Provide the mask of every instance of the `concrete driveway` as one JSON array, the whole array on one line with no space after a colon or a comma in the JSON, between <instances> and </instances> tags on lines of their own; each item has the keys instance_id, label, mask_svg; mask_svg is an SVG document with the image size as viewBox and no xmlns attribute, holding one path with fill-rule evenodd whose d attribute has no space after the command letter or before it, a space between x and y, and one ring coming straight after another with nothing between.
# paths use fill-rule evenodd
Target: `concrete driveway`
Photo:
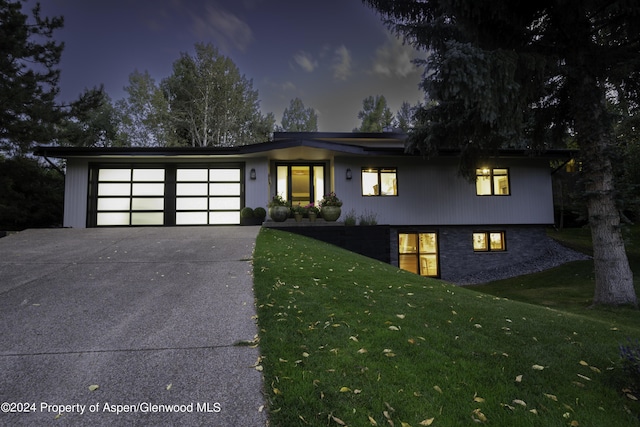
<instances>
[{"instance_id":1,"label":"concrete driveway","mask_svg":"<svg viewBox=\"0 0 640 427\"><path fill-rule=\"evenodd\" d=\"M72 229L29 230L0 239L0 420L0 425L140 425L264 426L267 422L262 391L262 375L254 368L260 350L236 343L253 340L257 332L250 260L259 227L215 227Z\"/></svg>"}]
</instances>

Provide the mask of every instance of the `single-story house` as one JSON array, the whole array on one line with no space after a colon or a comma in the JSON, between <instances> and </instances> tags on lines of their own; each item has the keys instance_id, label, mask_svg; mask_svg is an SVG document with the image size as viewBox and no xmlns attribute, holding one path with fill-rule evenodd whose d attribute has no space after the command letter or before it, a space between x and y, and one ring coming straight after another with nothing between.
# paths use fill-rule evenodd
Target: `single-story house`
<instances>
[{"instance_id":1,"label":"single-story house","mask_svg":"<svg viewBox=\"0 0 640 427\"><path fill-rule=\"evenodd\" d=\"M536 258L546 250L545 228L554 222L551 160L570 160L572 153L567 150L552 150L534 157L524 150L501 150L497 156L477 166L477 179L475 184L460 177L457 170L458 151L444 149L433 160L405 153L404 146L406 135L393 133L293 133L279 132L270 142L236 147L107 147L103 148L61 147L38 147L36 154L44 157L66 159L64 227L221 225L240 223L240 210L244 207L265 207L276 193L295 204L305 205L319 200L331 190L344 202L343 213L353 210L356 214L373 213L379 223L389 230L388 262L419 274L453 281L478 272L503 268Z\"/></svg>"}]
</instances>

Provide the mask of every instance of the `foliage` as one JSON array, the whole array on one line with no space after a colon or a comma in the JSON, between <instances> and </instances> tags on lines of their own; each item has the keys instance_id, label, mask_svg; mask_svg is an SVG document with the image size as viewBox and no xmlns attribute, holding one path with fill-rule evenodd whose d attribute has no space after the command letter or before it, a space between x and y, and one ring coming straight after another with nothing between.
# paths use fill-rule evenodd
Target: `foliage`
<instances>
[{"instance_id":1,"label":"foliage","mask_svg":"<svg viewBox=\"0 0 640 427\"><path fill-rule=\"evenodd\" d=\"M305 108L304 103L298 98L291 100L289 107L284 110L281 122L283 131L288 132L316 132L318 128L317 122L318 118L314 108Z\"/></svg>"},{"instance_id":2,"label":"foliage","mask_svg":"<svg viewBox=\"0 0 640 427\"><path fill-rule=\"evenodd\" d=\"M409 102L404 101L401 106L399 111L396 114L395 119L393 123L394 128L399 130L405 133L409 133L409 131L413 128L414 122L414 116L416 111L418 107L412 107Z\"/></svg>"},{"instance_id":3,"label":"foliage","mask_svg":"<svg viewBox=\"0 0 640 427\"><path fill-rule=\"evenodd\" d=\"M460 150L460 171L468 180L474 180L478 161L493 154L500 148L514 147L536 151L563 145L570 134L576 137L582 162L589 223L593 232L596 269L595 303L608 305L637 304L631 271L625 258L623 241L619 229L620 218L615 198L613 163L615 118L607 104L613 104L621 115L632 115L640 106L640 4L636 2L597 0L562 2L551 0L522 4L518 2L463 2L448 0L394 2L390 0L363 0L382 14L387 24L416 47L430 52L429 57L420 63L426 66L422 86L432 101L416 113L416 125L409 138L409 149L419 149L425 156L435 156L441 146Z\"/></svg>"},{"instance_id":4,"label":"foliage","mask_svg":"<svg viewBox=\"0 0 640 427\"><path fill-rule=\"evenodd\" d=\"M15 157L11 159L5 159L0 156L0 230L22 230L28 228L61 226L63 215L64 178L61 172L52 168L40 166L35 160L23 157Z\"/></svg>"},{"instance_id":5,"label":"foliage","mask_svg":"<svg viewBox=\"0 0 640 427\"><path fill-rule=\"evenodd\" d=\"M321 208L327 206L334 206L338 207L342 206L343 202L339 200L339 199L334 191L324 195L322 200L319 203L319 204Z\"/></svg>"},{"instance_id":6,"label":"foliage","mask_svg":"<svg viewBox=\"0 0 640 427\"><path fill-rule=\"evenodd\" d=\"M300 203L296 204L298 205L292 206L292 212L295 214L305 215L307 212L307 211L306 207L301 206L301 204Z\"/></svg>"},{"instance_id":7,"label":"foliage","mask_svg":"<svg viewBox=\"0 0 640 427\"><path fill-rule=\"evenodd\" d=\"M146 70L143 74L136 70L129 77L129 85L124 88L127 94L126 98L119 100L116 104L120 119L121 132L125 139L127 146L165 146L171 144L171 134L169 110L168 102L160 88Z\"/></svg>"},{"instance_id":8,"label":"foliage","mask_svg":"<svg viewBox=\"0 0 640 427\"><path fill-rule=\"evenodd\" d=\"M305 208L309 213L313 213L317 215L320 213L320 209L313 203L311 203L307 205L306 204Z\"/></svg>"},{"instance_id":9,"label":"foliage","mask_svg":"<svg viewBox=\"0 0 640 427\"><path fill-rule=\"evenodd\" d=\"M281 426L464 425L486 424L499 426L568 425L636 425L640 403L620 393L625 375L619 367L617 346L621 336L640 334L636 315L620 323L590 318L592 310L580 315L507 300L428 279L315 240L272 229L260 230L254 255L254 275L261 355L255 366L264 373L270 425Z\"/></svg>"},{"instance_id":10,"label":"foliage","mask_svg":"<svg viewBox=\"0 0 640 427\"><path fill-rule=\"evenodd\" d=\"M84 147L96 147L117 146L123 143L119 138L118 127L119 119L109 97L102 86L98 88L87 89L80 95L79 99L71 103L69 109L60 126L58 138L58 143L62 145L68 145Z\"/></svg>"},{"instance_id":11,"label":"foliage","mask_svg":"<svg viewBox=\"0 0 640 427\"><path fill-rule=\"evenodd\" d=\"M624 370L628 375L628 380L633 388L634 393L640 396L640 340L636 339L635 343L630 339L628 339L628 345L619 345L620 356Z\"/></svg>"},{"instance_id":12,"label":"foliage","mask_svg":"<svg viewBox=\"0 0 640 427\"><path fill-rule=\"evenodd\" d=\"M0 87L0 152L21 156L31 151L34 143L48 143L53 140L54 126L61 118L61 111L55 104L55 96L57 95L60 72L57 68L64 44L53 41L53 32L63 26L63 17L43 18L40 13L40 6L36 5L32 11L32 18L22 12L23 1L0 0Z\"/></svg>"},{"instance_id":13,"label":"foliage","mask_svg":"<svg viewBox=\"0 0 640 427\"><path fill-rule=\"evenodd\" d=\"M345 226L355 226L357 222L357 217L356 213L354 209L350 209L349 212L346 213L344 222Z\"/></svg>"},{"instance_id":14,"label":"foliage","mask_svg":"<svg viewBox=\"0 0 640 427\"><path fill-rule=\"evenodd\" d=\"M245 207L241 209L240 214L241 218L253 218L255 215L254 211L252 208L248 207Z\"/></svg>"},{"instance_id":15,"label":"foliage","mask_svg":"<svg viewBox=\"0 0 640 427\"><path fill-rule=\"evenodd\" d=\"M230 58L220 54L218 50L210 44L197 43L195 47L195 57L185 53L173 63L173 74L162 81L161 85L169 104L173 129L175 127L176 145L205 146L233 146L267 141L273 126L273 115L262 116L259 109L258 91L253 90L253 83L244 76Z\"/></svg>"},{"instance_id":16,"label":"foliage","mask_svg":"<svg viewBox=\"0 0 640 427\"><path fill-rule=\"evenodd\" d=\"M374 212L369 211L365 210L365 212L360 215L359 218L359 225L363 226L372 225L377 225L377 214Z\"/></svg>"},{"instance_id":17,"label":"foliage","mask_svg":"<svg viewBox=\"0 0 640 427\"><path fill-rule=\"evenodd\" d=\"M363 100L363 109L358 114L358 118L361 119L361 127L354 129L354 132L383 132L387 129L392 127L394 119L393 115L387 105L387 102L383 94L375 97L371 96L368 97Z\"/></svg>"},{"instance_id":18,"label":"foliage","mask_svg":"<svg viewBox=\"0 0 640 427\"><path fill-rule=\"evenodd\" d=\"M254 216L259 219L264 220L266 217L267 212L266 211L263 207L256 207L254 210Z\"/></svg>"},{"instance_id":19,"label":"foliage","mask_svg":"<svg viewBox=\"0 0 640 427\"><path fill-rule=\"evenodd\" d=\"M283 198L280 194L276 194L268 204L268 207L283 206L290 207L290 203Z\"/></svg>"}]
</instances>

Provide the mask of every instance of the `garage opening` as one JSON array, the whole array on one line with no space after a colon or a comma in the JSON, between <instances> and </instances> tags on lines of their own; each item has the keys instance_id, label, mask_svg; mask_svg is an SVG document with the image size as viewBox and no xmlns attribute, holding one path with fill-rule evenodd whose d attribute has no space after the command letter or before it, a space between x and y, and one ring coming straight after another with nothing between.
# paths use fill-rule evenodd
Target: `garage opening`
<instances>
[{"instance_id":1,"label":"garage opening","mask_svg":"<svg viewBox=\"0 0 640 427\"><path fill-rule=\"evenodd\" d=\"M243 166L193 166L185 167L173 165L153 166L125 166L97 165L91 167L89 191L89 206L87 222L88 227L118 226L171 225L215 225L240 223L240 211L244 205L243 182Z\"/></svg>"}]
</instances>

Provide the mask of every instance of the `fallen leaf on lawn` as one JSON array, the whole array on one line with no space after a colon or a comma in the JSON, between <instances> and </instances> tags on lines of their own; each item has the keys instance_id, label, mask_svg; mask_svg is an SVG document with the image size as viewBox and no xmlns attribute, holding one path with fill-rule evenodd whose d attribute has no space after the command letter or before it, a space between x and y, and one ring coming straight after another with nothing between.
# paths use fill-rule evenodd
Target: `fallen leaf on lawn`
<instances>
[{"instance_id":1,"label":"fallen leaf on lawn","mask_svg":"<svg viewBox=\"0 0 640 427\"><path fill-rule=\"evenodd\" d=\"M441 389L438 385L437 385L433 387L434 390L442 394L443 393Z\"/></svg>"},{"instance_id":2,"label":"fallen leaf on lawn","mask_svg":"<svg viewBox=\"0 0 640 427\"><path fill-rule=\"evenodd\" d=\"M401 426L404 427L411 427L408 423L404 422L401 421Z\"/></svg>"},{"instance_id":3,"label":"fallen leaf on lawn","mask_svg":"<svg viewBox=\"0 0 640 427\"><path fill-rule=\"evenodd\" d=\"M485 399L481 397L477 396L474 396L474 397L473 401L479 403L485 402Z\"/></svg>"},{"instance_id":4,"label":"fallen leaf on lawn","mask_svg":"<svg viewBox=\"0 0 640 427\"><path fill-rule=\"evenodd\" d=\"M536 409L532 409L528 411L532 413L534 413L532 414L538 415L538 411Z\"/></svg>"},{"instance_id":5,"label":"fallen leaf on lawn","mask_svg":"<svg viewBox=\"0 0 640 427\"><path fill-rule=\"evenodd\" d=\"M362 354L367 353L367 350L364 348L362 348L358 350L357 353Z\"/></svg>"},{"instance_id":6,"label":"fallen leaf on lawn","mask_svg":"<svg viewBox=\"0 0 640 427\"><path fill-rule=\"evenodd\" d=\"M99 387L99 385L90 385L89 388L90 391L94 391L98 389Z\"/></svg>"},{"instance_id":7,"label":"fallen leaf on lawn","mask_svg":"<svg viewBox=\"0 0 640 427\"><path fill-rule=\"evenodd\" d=\"M384 404L387 408L388 409L390 410L388 411L395 412L395 410L389 403L385 402L384 403Z\"/></svg>"},{"instance_id":8,"label":"fallen leaf on lawn","mask_svg":"<svg viewBox=\"0 0 640 427\"><path fill-rule=\"evenodd\" d=\"M579 425L578 421L574 420L572 420L570 424L571 427L578 427Z\"/></svg>"},{"instance_id":9,"label":"fallen leaf on lawn","mask_svg":"<svg viewBox=\"0 0 640 427\"><path fill-rule=\"evenodd\" d=\"M558 400L556 396L551 394L543 393L544 396L552 400L557 402Z\"/></svg>"},{"instance_id":10,"label":"fallen leaf on lawn","mask_svg":"<svg viewBox=\"0 0 640 427\"><path fill-rule=\"evenodd\" d=\"M388 412L389 411L383 411L383 412L384 417L388 420L391 420L391 418Z\"/></svg>"},{"instance_id":11,"label":"fallen leaf on lawn","mask_svg":"<svg viewBox=\"0 0 640 427\"><path fill-rule=\"evenodd\" d=\"M479 408L476 408L472 413L472 419L476 422L483 422L483 423L487 422L487 417L483 414Z\"/></svg>"},{"instance_id":12,"label":"fallen leaf on lawn","mask_svg":"<svg viewBox=\"0 0 640 427\"><path fill-rule=\"evenodd\" d=\"M398 331L400 330L399 327L395 326L391 325L393 326L389 326L388 329L394 331Z\"/></svg>"},{"instance_id":13,"label":"fallen leaf on lawn","mask_svg":"<svg viewBox=\"0 0 640 427\"><path fill-rule=\"evenodd\" d=\"M518 399L514 399L512 402L512 403L525 407L527 406L526 402L525 402L522 400Z\"/></svg>"},{"instance_id":14,"label":"fallen leaf on lawn","mask_svg":"<svg viewBox=\"0 0 640 427\"><path fill-rule=\"evenodd\" d=\"M630 399L631 400L637 401L639 399L636 396L630 393L626 393L626 397Z\"/></svg>"},{"instance_id":15,"label":"fallen leaf on lawn","mask_svg":"<svg viewBox=\"0 0 640 427\"><path fill-rule=\"evenodd\" d=\"M400 318L398 319L403 319L405 318L405 314L396 314L396 317Z\"/></svg>"},{"instance_id":16,"label":"fallen leaf on lawn","mask_svg":"<svg viewBox=\"0 0 640 427\"><path fill-rule=\"evenodd\" d=\"M254 367L255 369L256 370L261 372L263 371L263 367L262 365L258 365Z\"/></svg>"},{"instance_id":17,"label":"fallen leaf on lawn","mask_svg":"<svg viewBox=\"0 0 640 427\"><path fill-rule=\"evenodd\" d=\"M279 358L279 362L283 363L287 363L288 361L285 359Z\"/></svg>"},{"instance_id":18,"label":"fallen leaf on lawn","mask_svg":"<svg viewBox=\"0 0 640 427\"><path fill-rule=\"evenodd\" d=\"M433 424L434 418L429 418L431 419L426 419L420 422L419 425L424 426L429 426Z\"/></svg>"},{"instance_id":19,"label":"fallen leaf on lawn","mask_svg":"<svg viewBox=\"0 0 640 427\"><path fill-rule=\"evenodd\" d=\"M274 394L277 395L281 395L282 393L278 388L274 388L273 391Z\"/></svg>"},{"instance_id":20,"label":"fallen leaf on lawn","mask_svg":"<svg viewBox=\"0 0 640 427\"><path fill-rule=\"evenodd\" d=\"M505 407L513 411L515 410L515 407L512 406L508 404L502 403L499 405L504 408Z\"/></svg>"},{"instance_id":21,"label":"fallen leaf on lawn","mask_svg":"<svg viewBox=\"0 0 640 427\"><path fill-rule=\"evenodd\" d=\"M355 336L350 336L349 339L353 341L358 342L358 338Z\"/></svg>"},{"instance_id":22,"label":"fallen leaf on lawn","mask_svg":"<svg viewBox=\"0 0 640 427\"><path fill-rule=\"evenodd\" d=\"M303 352L302 355L303 357L308 358L310 356L309 353L305 352Z\"/></svg>"},{"instance_id":23,"label":"fallen leaf on lawn","mask_svg":"<svg viewBox=\"0 0 640 427\"><path fill-rule=\"evenodd\" d=\"M515 382L520 383L522 381L523 375L518 375L517 377L516 375Z\"/></svg>"},{"instance_id":24,"label":"fallen leaf on lawn","mask_svg":"<svg viewBox=\"0 0 640 427\"><path fill-rule=\"evenodd\" d=\"M544 366L539 365L535 364L532 367L532 369L536 370L540 370L540 371L545 369Z\"/></svg>"},{"instance_id":25,"label":"fallen leaf on lawn","mask_svg":"<svg viewBox=\"0 0 640 427\"><path fill-rule=\"evenodd\" d=\"M374 419L370 416L368 416L369 421L372 426L377 426L378 424L375 419Z\"/></svg>"},{"instance_id":26,"label":"fallen leaf on lawn","mask_svg":"<svg viewBox=\"0 0 640 427\"><path fill-rule=\"evenodd\" d=\"M350 392L351 390L351 389L345 386L344 386L342 387L341 387L339 391L342 393L346 392Z\"/></svg>"},{"instance_id":27,"label":"fallen leaf on lawn","mask_svg":"<svg viewBox=\"0 0 640 427\"><path fill-rule=\"evenodd\" d=\"M363 391L359 389L356 389L352 392L355 394L359 394Z\"/></svg>"},{"instance_id":28,"label":"fallen leaf on lawn","mask_svg":"<svg viewBox=\"0 0 640 427\"><path fill-rule=\"evenodd\" d=\"M412 338L408 339L408 341L407 339L408 343L413 344L415 344L415 340Z\"/></svg>"},{"instance_id":29,"label":"fallen leaf on lawn","mask_svg":"<svg viewBox=\"0 0 640 427\"><path fill-rule=\"evenodd\" d=\"M482 328L482 325L478 324L474 324L474 327L480 329L478 328Z\"/></svg>"},{"instance_id":30,"label":"fallen leaf on lawn","mask_svg":"<svg viewBox=\"0 0 640 427\"><path fill-rule=\"evenodd\" d=\"M330 415L331 419L338 424L344 426L346 426L346 423L342 420L332 415Z\"/></svg>"},{"instance_id":31,"label":"fallen leaf on lawn","mask_svg":"<svg viewBox=\"0 0 640 427\"><path fill-rule=\"evenodd\" d=\"M589 364L585 361L581 360L579 363L580 365L585 366L589 366Z\"/></svg>"},{"instance_id":32,"label":"fallen leaf on lawn","mask_svg":"<svg viewBox=\"0 0 640 427\"><path fill-rule=\"evenodd\" d=\"M577 381L572 381L572 385L573 384L581 388L583 388L586 386L582 383Z\"/></svg>"},{"instance_id":33,"label":"fallen leaf on lawn","mask_svg":"<svg viewBox=\"0 0 640 427\"><path fill-rule=\"evenodd\" d=\"M598 368L593 366L589 366L592 371L597 373L601 373L601 372Z\"/></svg>"},{"instance_id":34,"label":"fallen leaf on lawn","mask_svg":"<svg viewBox=\"0 0 640 427\"><path fill-rule=\"evenodd\" d=\"M579 375L579 377L588 381L590 381L592 380L588 377L581 374L577 374L578 377Z\"/></svg>"}]
</instances>

